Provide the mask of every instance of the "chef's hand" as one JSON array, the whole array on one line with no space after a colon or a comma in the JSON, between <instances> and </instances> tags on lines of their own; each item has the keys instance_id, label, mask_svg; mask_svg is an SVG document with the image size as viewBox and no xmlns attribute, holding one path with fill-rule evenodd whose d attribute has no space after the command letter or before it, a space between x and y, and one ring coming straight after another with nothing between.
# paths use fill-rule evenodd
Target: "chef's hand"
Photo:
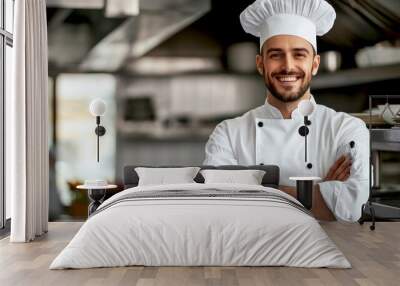
<instances>
[{"instance_id":1,"label":"chef's hand","mask_svg":"<svg viewBox=\"0 0 400 286\"><path fill-rule=\"evenodd\" d=\"M326 204L324 199L323 198L321 192L320 194L320 189L318 184L316 184L313 189L313 196L312 200L313 200L311 212L313 213L316 219L326 221L332 221L336 220L335 217Z\"/></svg>"},{"instance_id":2,"label":"chef's hand","mask_svg":"<svg viewBox=\"0 0 400 286\"><path fill-rule=\"evenodd\" d=\"M352 164L350 156L342 155L334 164L330 169L327 175L324 180L325 181L345 181L349 178L350 174L351 164Z\"/></svg>"}]
</instances>

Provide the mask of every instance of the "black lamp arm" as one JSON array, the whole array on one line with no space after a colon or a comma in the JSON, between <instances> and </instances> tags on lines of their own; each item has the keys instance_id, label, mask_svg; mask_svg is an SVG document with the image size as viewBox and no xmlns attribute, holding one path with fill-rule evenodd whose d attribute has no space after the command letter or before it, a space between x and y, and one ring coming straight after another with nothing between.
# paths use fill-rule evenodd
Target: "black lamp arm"
<instances>
[{"instance_id":1,"label":"black lamp arm","mask_svg":"<svg viewBox=\"0 0 400 286\"><path fill-rule=\"evenodd\" d=\"M309 132L305 132L305 162L307 162L307 133ZM305 128L307 128L308 118L306 115L304 118L304 124Z\"/></svg>"},{"instance_id":2,"label":"black lamp arm","mask_svg":"<svg viewBox=\"0 0 400 286\"><path fill-rule=\"evenodd\" d=\"M105 135L106 131L105 127L101 126L100 123L100 116L96 116L96 121L97 127L95 129L95 133L97 136L97 162L99 162L99 137Z\"/></svg>"}]
</instances>

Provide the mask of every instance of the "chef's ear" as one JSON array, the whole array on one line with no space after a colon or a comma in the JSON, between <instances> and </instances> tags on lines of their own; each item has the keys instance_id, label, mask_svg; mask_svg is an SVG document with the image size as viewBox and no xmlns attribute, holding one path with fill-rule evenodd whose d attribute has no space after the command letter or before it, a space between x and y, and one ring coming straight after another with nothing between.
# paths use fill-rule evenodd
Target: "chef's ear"
<instances>
[{"instance_id":1,"label":"chef's ear","mask_svg":"<svg viewBox=\"0 0 400 286\"><path fill-rule=\"evenodd\" d=\"M256 66L258 71L260 75L264 75L264 71L263 58L261 55L256 55Z\"/></svg>"},{"instance_id":2,"label":"chef's ear","mask_svg":"<svg viewBox=\"0 0 400 286\"><path fill-rule=\"evenodd\" d=\"M312 75L315 76L316 76L319 68L320 62L320 55L316 54L313 59L312 70Z\"/></svg>"}]
</instances>

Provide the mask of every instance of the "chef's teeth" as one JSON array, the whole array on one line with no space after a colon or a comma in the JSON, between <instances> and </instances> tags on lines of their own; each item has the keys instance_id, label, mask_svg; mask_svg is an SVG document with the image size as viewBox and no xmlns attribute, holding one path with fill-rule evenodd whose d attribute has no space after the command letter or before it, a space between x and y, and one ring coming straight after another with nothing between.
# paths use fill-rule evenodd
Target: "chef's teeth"
<instances>
[{"instance_id":1,"label":"chef's teeth","mask_svg":"<svg viewBox=\"0 0 400 286\"><path fill-rule=\"evenodd\" d=\"M289 82L294 81L298 80L296 79L298 78L291 76L293 77L281 77L277 79L280 81Z\"/></svg>"}]
</instances>

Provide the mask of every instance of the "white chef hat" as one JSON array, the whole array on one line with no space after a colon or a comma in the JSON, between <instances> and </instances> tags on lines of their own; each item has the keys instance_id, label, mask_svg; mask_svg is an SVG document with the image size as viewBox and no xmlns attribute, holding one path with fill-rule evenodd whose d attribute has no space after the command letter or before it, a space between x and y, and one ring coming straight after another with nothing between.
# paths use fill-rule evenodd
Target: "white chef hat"
<instances>
[{"instance_id":1,"label":"white chef hat","mask_svg":"<svg viewBox=\"0 0 400 286\"><path fill-rule=\"evenodd\" d=\"M317 52L316 35L321 36L328 32L332 27L336 17L335 11L331 5L324 0L256 0L253 4L249 5L240 15L240 20L243 28L246 32L258 37L260 37L260 51L264 42L271 37L278 35L293 35L301 37L308 41L314 48Z\"/></svg>"}]
</instances>

